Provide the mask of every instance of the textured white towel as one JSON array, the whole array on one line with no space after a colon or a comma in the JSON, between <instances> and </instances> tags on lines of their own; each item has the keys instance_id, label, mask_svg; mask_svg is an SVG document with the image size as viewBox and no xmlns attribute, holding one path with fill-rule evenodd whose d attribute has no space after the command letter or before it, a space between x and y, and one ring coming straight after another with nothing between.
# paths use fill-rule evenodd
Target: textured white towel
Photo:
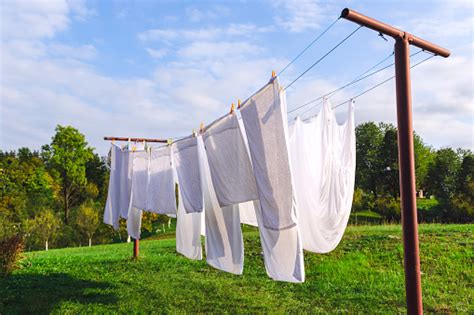
<instances>
[{"instance_id":1,"label":"textured white towel","mask_svg":"<svg viewBox=\"0 0 474 315\"><path fill-rule=\"evenodd\" d=\"M203 206L203 200L201 186L198 155L197 148L197 139L193 136L188 137L172 144L173 154L173 158L178 180L181 185L180 189L182 196L182 201L184 208L187 213L202 212Z\"/></svg>"},{"instance_id":2,"label":"textured white towel","mask_svg":"<svg viewBox=\"0 0 474 315\"><path fill-rule=\"evenodd\" d=\"M262 211L262 223L265 227L277 230L292 227L296 225L295 205L293 193L288 149L287 144L287 131L286 98L284 92L280 90L279 81L275 78L245 102L242 106L240 111L246 132Z\"/></svg>"},{"instance_id":3,"label":"textured white towel","mask_svg":"<svg viewBox=\"0 0 474 315\"><path fill-rule=\"evenodd\" d=\"M352 101L349 105L347 121L342 125L338 125L329 102L325 101L319 115L315 118L308 122L296 121L290 136L290 151L292 162L292 169L297 205L298 222L304 249L319 253L325 253L333 250L339 243L344 233L350 214L354 189L355 175L355 134L353 108Z\"/></svg>"},{"instance_id":4,"label":"textured white towel","mask_svg":"<svg viewBox=\"0 0 474 315\"><path fill-rule=\"evenodd\" d=\"M236 113L225 116L207 127L202 137L204 142L209 163L212 181L219 204L222 207L230 205L235 205L239 203L258 199L257 189L251 163L239 125Z\"/></svg>"},{"instance_id":5,"label":"textured white towel","mask_svg":"<svg viewBox=\"0 0 474 315\"><path fill-rule=\"evenodd\" d=\"M243 238L240 223L238 206L234 205L222 207L219 206L212 182L211 177L209 164L202 138L199 135L197 140L199 157L202 188L204 200L205 228L205 236L206 260L208 264L218 269L235 274L242 274L244 257Z\"/></svg>"},{"instance_id":6,"label":"textured white towel","mask_svg":"<svg viewBox=\"0 0 474 315\"><path fill-rule=\"evenodd\" d=\"M164 214L176 214L176 207L175 184L171 160L171 146L165 146L157 149L152 149L150 154L149 173L147 196L147 210L155 213Z\"/></svg>"}]
</instances>

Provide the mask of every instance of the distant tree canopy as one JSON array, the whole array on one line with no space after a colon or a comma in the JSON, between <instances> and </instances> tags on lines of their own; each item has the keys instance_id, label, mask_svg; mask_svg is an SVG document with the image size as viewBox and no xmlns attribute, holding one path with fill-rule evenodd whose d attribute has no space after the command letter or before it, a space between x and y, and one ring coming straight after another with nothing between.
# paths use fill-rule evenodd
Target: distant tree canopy
<instances>
[{"instance_id":1,"label":"distant tree canopy","mask_svg":"<svg viewBox=\"0 0 474 315\"><path fill-rule=\"evenodd\" d=\"M73 127L58 125L51 142L38 151L23 148L10 152L0 151L0 240L19 232L27 235L27 249L43 248L47 246L76 246L94 238L94 243L105 243L127 239L127 234L123 221L118 232L102 223L109 176L104 157L97 155L81 133ZM391 124L368 122L356 126L356 187L353 206L353 213L368 213L373 218L396 221L400 219L397 142L397 129ZM434 210L426 211L419 208L421 220L435 220L441 222L474 222L474 154L470 151L445 148L435 150L424 143L420 136L415 133L414 138L416 181L416 187L427 195L436 197ZM149 213L143 216L142 228L144 233L154 233L168 221L168 217Z\"/></svg>"}]
</instances>

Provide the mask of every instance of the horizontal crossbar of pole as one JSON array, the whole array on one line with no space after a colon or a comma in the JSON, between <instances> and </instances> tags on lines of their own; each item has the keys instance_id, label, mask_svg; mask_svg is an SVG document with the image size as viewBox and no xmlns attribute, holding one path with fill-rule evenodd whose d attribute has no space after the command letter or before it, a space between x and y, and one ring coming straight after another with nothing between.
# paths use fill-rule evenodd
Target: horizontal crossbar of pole
<instances>
[{"instance_id":1,"label":"horizontal crossbar of pole","mask_svg":"<svg viewBox=\"0 0 474 315\"><path fill-rule=\"evenodd\" d=\"M349 8L345 8L341 13L341 17L361 25L392 37L395 39L398 39L406 37L409 43L424 50L431 52L435 54L446 58L450 56L450 52L446 49L408 33L403 31L384 23L374 19L368 17Z\"/></svg>"},{"instance_id":2,"label":"horizontal crossbar of pole","mask_svg":"<svg viewBox=\"0 0 474 315\"><path fill-rule=\"evenodd\" d=\"M166 143L169 141L165 139L141 138L135 138L117 137L104 137L104 140L113 141L126 141L141 142L146 141L144 142L149 142Z\"/></svg>"}]
</instances>

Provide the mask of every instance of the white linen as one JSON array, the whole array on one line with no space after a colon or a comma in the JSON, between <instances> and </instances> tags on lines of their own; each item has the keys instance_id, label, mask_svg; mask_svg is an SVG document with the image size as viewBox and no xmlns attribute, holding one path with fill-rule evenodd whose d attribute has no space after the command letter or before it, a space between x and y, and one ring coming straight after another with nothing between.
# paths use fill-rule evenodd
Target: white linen
<instances>
[{"instance_id":1,"label":"white linen","mask_svg":"<svg viewBox=\"0 0 474 315\"><path fill-rule=\"evenodd\" d=\"M235 112L221 118L207 127L202 137L206 149L207 157L209 163L212 182L218 202L221 207L238 204L239 203L258 199L257 189L251 163L239 125L236 113Z\"/></svg>"},{"instance_id":2,"label":"white linen","mask_svg":"<svg viewBox=\"0 0 474 315\"><path fill-rule=\"evenodd\" d=\"M139 209L134 207L131 207L129 213L128 212L127 225L127 233L132 237L135 239L139 240L140 238L141 231L142 217L142 210Z\"/></svg>"},{"instance_id":3,"label":"white linen","mask_svg":"<svg viewBox=\"0 0 474 315\"><path fill-rule=\"evenodd\" d=\"M202 213L186 213L181 196L181 190L178 189L179 193L178 198L177 221L176 232L176 248L177 252L190 259L197 260L202 260L201 231L201 220ZM182 186L178 183L179 187Z\"/></svg>"},{"instance_id":4,"label":"white linen","mask_svg":"<svg viewBox=\"0 0 474 315\"><path fill-rule=\"evenodd\" d=\"M136 151L132 152L133 159L132 180L132 185L131 206L138 209L143 210L147 210L147 194L148 182L149 152L144 150L142 151Z\"/></svg>"},{"instance_id":5,"label":"white linen","mask_svg":"<svg viewBox=\"0 0 474 315\"><path fill-rule=\"evenodd\" d=\"M104 223L113 226L114 230L118 230L119 226L119 221L121 202L120 188L121 180L119 171L120 171L122 164L122 157L120 148L112 143L110 151L110 161L111 159L110 170L109 183L108 188L107 199L104 212Z\"/></svg>"},{"instance_id":6,"label":"white linen","mask_svg":"<svg viewBox=\"0 0 474 315\"><path fill-rule=\"evenodd\" d=\"M254 205L254 201L251 201L247 202L238 204L239 214L240 218L240 222L243 224L252 225L250 226L258 227L258 224L255 211Z\"/></svg>"},{"instance_id":7,"label":"white linen","mask_svg":"<svg viewBox=\"0 0 474 315\"><path fill-rule=\"evenodd\" d=\"M244 251L243 244L243 238L240 223L238 206L234 205L226 206L221 208L218 202L211 178L210 166L202 137L198 135L197 140L202 189L204 200L205 228L205 239L206 259L207 263L215 268L234 274L242 274L243 270ZM243 154L247 154L245 150Z\"/></svg>"},{"instance_id":8,"label":"white linen","mask_svg":"<svg viewBox=\"0 0 474 315\"><path fill-rule=\"evenodd\" d=\"M146 198L147 198L147 209L148 211L160 214L176 214L176 206L175 183L171 160L171 146L165 146L157 149L152 149L150 154L148 186Z\"/></svg>"},{"instance_id":9,"label":"white linen","mask_svg":"<svg viewBox=\"0 0 474 315\"><path fill-rule=\"evenodd\" d=\"M329 102L325 101L320 114L309 122L296 121L290 137L290 146L291 162L297 205L298 222L304 249L318 253L326 253L331 251L339 244L345 230L350 214L354 189L355 175L355 136L353 106L352 101L349 105L347 121L342 125L338 125Z\"/></svg>"},{"instance_id":10,"label":"white linen","mask_svg":"<svg viewBox=\"0 0 474 315\"><path fill-rule=\"evenodd\" d=\"M173 158L178 180L181 185L180 189L182 196L182 201L184 208L187 213L202 212L203 208L203 202L199 169L199 164L197 148L197 138L191 135L190 137L183 139L172 144L173 152Z\"/></svg>"},{"instance_id":11,"label":"white linen","mask_svg":"<svg viewBox=\"0 0 474 315\"><path fill-rule=\"evenodd\" d=\"M262 213L262 223L265 227L277 230L294 227L296 223L296 212L292 184L287 139L286 94L281 90L276 77L245 102L242 106L240 111L247 135L250 152Z\"/></svg>"}]
</instances>

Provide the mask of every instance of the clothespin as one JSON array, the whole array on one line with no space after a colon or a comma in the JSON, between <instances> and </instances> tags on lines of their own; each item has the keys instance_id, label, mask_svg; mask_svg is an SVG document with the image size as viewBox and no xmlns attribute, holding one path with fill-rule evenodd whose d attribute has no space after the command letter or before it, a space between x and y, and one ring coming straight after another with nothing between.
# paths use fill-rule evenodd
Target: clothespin
<instances>
[{"instance_id":1,"label":"clothespin","mask_svg":"<svg viewBox=\"0 0 474 315\"><path fill-rule=\"evenodd\" d=\"M204 130L204 123L202 122L201 121L200 126L199 132L202 133Z\"/></svg>"},{"instance_id":2,"label":"clothespin","mask_svg":"<svg viewBox=\"0 0 474 315\"><path fill-rule=\"evenodd\" d=\"M230 114L232 114L234 112L235 108L235 106L233 102L231 105Z\"/></svg>"},{"instance_id":3,"label":"clothespin","mask_svg":"<svg viewBox=\"0 0 474 315\"><path fill-rule=\"evenodd\" d=\"M167 140L167 144L169 147L172 143L174 141L170 138L168 139Z\"/></svg>"},{"instance_id":4,"label":"clothespin","mask_svg":"<svg viewBox=\"0 0 474 315\"><path fill-rule=\"evenodd\" d=\"M192 136L195 137L196 137L196 132L194 128L192 131Z\"/></svg>"},{"instance_id":5,"label":"clothespin","mask_svg":"<svg viewBox=\"0 0 474 315\"><path fill-rule=\"evenodd\" d=\"M242 100L238 99L238 107L236 108L240 109L241 107L241 101Z\"/></svg>"},{"instance_id":6,"label":"clothespin","mask_svg":"<svg viewBox=\"0 0 474 315\"><path fill-rule=\"evenodd\" d=\"M136 151L136 147L134 144L132 147L132 152L135 152Z\"/></svg>"},{"instance_id":7,"label":"clothespin","mask_svg":"<svg viewBox=\"0 0 474 315\"><path fill-rule=\"evenodd\" d=\"M111 143L114 144L115 143L115 139L112 139Z\"/></svg>"},{"instance_id":8,"label":"clothespin","mask_svg":"<svg viewBox=\"0 0 474 315\"><path fill-rule=\"evenodd\" d=\"M276 73L273 69L272 72L271 77L274 78L276 77Z\"/></svg>"}]
</instances>

